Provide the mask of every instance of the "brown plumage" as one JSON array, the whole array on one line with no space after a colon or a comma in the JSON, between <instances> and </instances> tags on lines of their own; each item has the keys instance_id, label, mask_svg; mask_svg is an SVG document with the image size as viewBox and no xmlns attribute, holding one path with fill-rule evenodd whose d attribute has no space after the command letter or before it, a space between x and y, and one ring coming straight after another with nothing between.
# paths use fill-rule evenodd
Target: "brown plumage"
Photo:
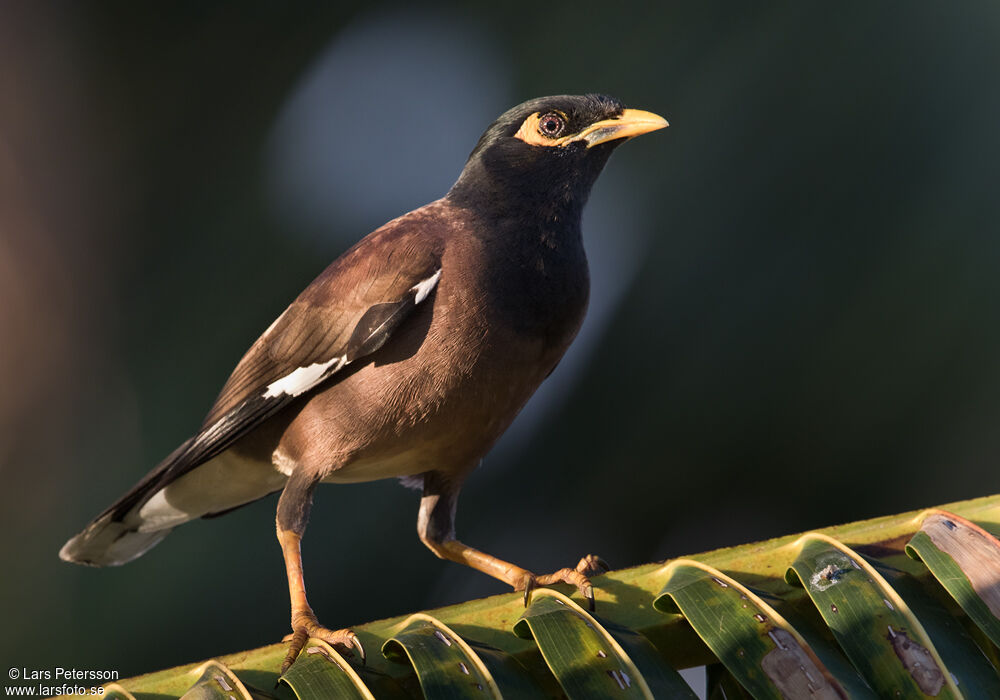
<instances>
[{"instance_id":1,"label":"brown plumage","mask_svg":"<svg viewBox=\"0 0 1000 700\"><path fill-rule=\"evenodd\" d=\"M541 577L460 543L455 537L453 522L458 492L464 480L559 361L583 321L590 286L580 232L580 215L590 189L614 147L626 139L667 125L663 119L602 96L560 96L529 101L505 113L484 133L455 186L444 198L394 220L363 239L320 274L256 342L239 362L197 433L61 549L65 560L94 565L120 565L144 553L177 525L198 517L217 515L281 489L276 521L289 579L293 635L286 668L310 635L360 648L352 632L320 627L305 597L299 542L306 526L314 488L319 482L354 482L401 476L424 489L417 529L421 538L437 556L468 564L523 590L560 581L571 583L593 601L588 575L597 571L598 559L587 556L577 567Z\"/></svg>"}]
</instances>

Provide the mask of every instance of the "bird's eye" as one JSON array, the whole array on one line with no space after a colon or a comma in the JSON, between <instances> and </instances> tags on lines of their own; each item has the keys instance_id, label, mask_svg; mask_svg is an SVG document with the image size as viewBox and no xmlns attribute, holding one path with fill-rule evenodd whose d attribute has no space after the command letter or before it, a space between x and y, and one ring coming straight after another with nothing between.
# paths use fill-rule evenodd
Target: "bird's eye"
<instances>
[{"instance_id":1,"label":"bird's eye","mask_svg":"<svg viewBox=\"0 0 1000 700\"><path fill-rule=\"evenodd\" d=\"M540 117L538 124L539 131L543 135L551 138L558 137L562 132L565 127L565 120L560 114L553 112L549 112Z\"/></svg>"}]
</instances>

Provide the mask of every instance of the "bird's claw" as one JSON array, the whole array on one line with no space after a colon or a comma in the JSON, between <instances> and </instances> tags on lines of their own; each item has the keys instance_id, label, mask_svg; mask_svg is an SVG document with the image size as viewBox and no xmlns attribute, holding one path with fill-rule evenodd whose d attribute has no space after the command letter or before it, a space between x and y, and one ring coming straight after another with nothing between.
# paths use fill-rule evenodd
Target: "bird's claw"
<instances>
[{"instance_id":1,"label":"bird's claw","mask_svg":"<svg viewBox=\"0 0 1000 700\"><path fill-rule=\"evenodd\" d=\"M588 554L582 558L575 569L586 576L597 576L608 572L612 569L609 564L599 556L592 554Z\"/></svg>"},{"instance_id":2,"label":"bird's claw","mask_svg":"<svg viewBox=\"0 0 1000 700\"><path fill-rule=\"evenodd\" d=\"M599 575L610 571L610 566L598 556L590 554L582 558L574 569L565 568L548 575L537 576L529 572L517 588L524 591L524 606L528 605L532 591L539 586L546 586L559 583L566 583L576 586L577 592L587 600L588 608L592 613L596 606L594 592L589 577Z\"/></svg>"},{"instance_id":3,"label":"bird's claw","mask_svg":"<svg viewBox=\"0 0 1000 700\"><path fill-rule=\"evenodd\" d=\"M537 587L536 578L534 575L529 575L524 582L523 591L523 604L526 609L529 604L532 591Z\"/></svg>"},{"instance_id":4,"label":"bird's claw","mask_svg":"<svg viewBox=\"0 0 1000 700\"><path fill-rule=\"evenodd\" d=\"M321 639L337 649L341 653L347 656L355 656L355 651L363 667L366 663L366 653L358 637L352 630L344 629L334 631L319 625L314 616L304 614L293 623L293 632L282 639L289 644L289 648L281 667L281 674L285 673L292 665L307 642L311 638Z\"/></svg>"}]
</instances>

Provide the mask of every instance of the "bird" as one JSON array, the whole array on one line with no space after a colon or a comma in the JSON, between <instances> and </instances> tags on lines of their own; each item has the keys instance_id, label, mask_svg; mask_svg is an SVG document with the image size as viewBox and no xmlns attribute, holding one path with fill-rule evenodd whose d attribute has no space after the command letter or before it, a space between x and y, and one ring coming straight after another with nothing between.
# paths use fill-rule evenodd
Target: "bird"
<instances>
[{"instance_id":1,"label":"bird","mask_svg":"<svg viewBox=\"0 0 1000 700\"><path fill-rule=\"evenodd\" d=\"M323 628L306 597L301 546L317 485L396 478L421 491L417 528L420 540L439 558L465 564L528 594L536 586L570 583L594 606L590 577L608 569L602 559L588 554L576 566L542 576L460 542L454 528L457 500L463 483L560 360L581 327L589 299L589 274L581 233L581 215L592 187L616 147L628 139L669 125L660 115L626 106L607 94L549 96L529 100L505 112L484 131L453 186L443 197L388 222L359 241L323 270L258 338L235 367L198 430L60 549L62 560L94 566L123 565L148 551L177 526L197 518L214 517L279 491L275 524L287 573L292 631L281 671L286 672L310 637L318 637L364 660L364 650L353 630Z\"/></svg>"}]
</instances>

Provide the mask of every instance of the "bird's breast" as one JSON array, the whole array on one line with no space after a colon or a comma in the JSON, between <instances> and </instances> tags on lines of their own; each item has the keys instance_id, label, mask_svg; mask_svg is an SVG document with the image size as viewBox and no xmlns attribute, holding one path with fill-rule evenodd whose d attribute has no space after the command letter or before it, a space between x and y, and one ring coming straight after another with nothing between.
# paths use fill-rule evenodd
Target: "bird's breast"
<instances>
[{"instance_id":1,"label":"bird's breast","mask_svg":"<svg viewBox=\"0 0 1000 700\"><path fill-rule=\"evenodd\" d=\"M493 326L529 341L542 343L545 347L562 353L573 339L584 317L589 297L589 272L582 244L578 240L567 240L540 232L515 245L506 240L494 250L486 250L487 263L480 268L486 271L482 281L483 311L491 320Z\"/></svg>"}]
</instances>

